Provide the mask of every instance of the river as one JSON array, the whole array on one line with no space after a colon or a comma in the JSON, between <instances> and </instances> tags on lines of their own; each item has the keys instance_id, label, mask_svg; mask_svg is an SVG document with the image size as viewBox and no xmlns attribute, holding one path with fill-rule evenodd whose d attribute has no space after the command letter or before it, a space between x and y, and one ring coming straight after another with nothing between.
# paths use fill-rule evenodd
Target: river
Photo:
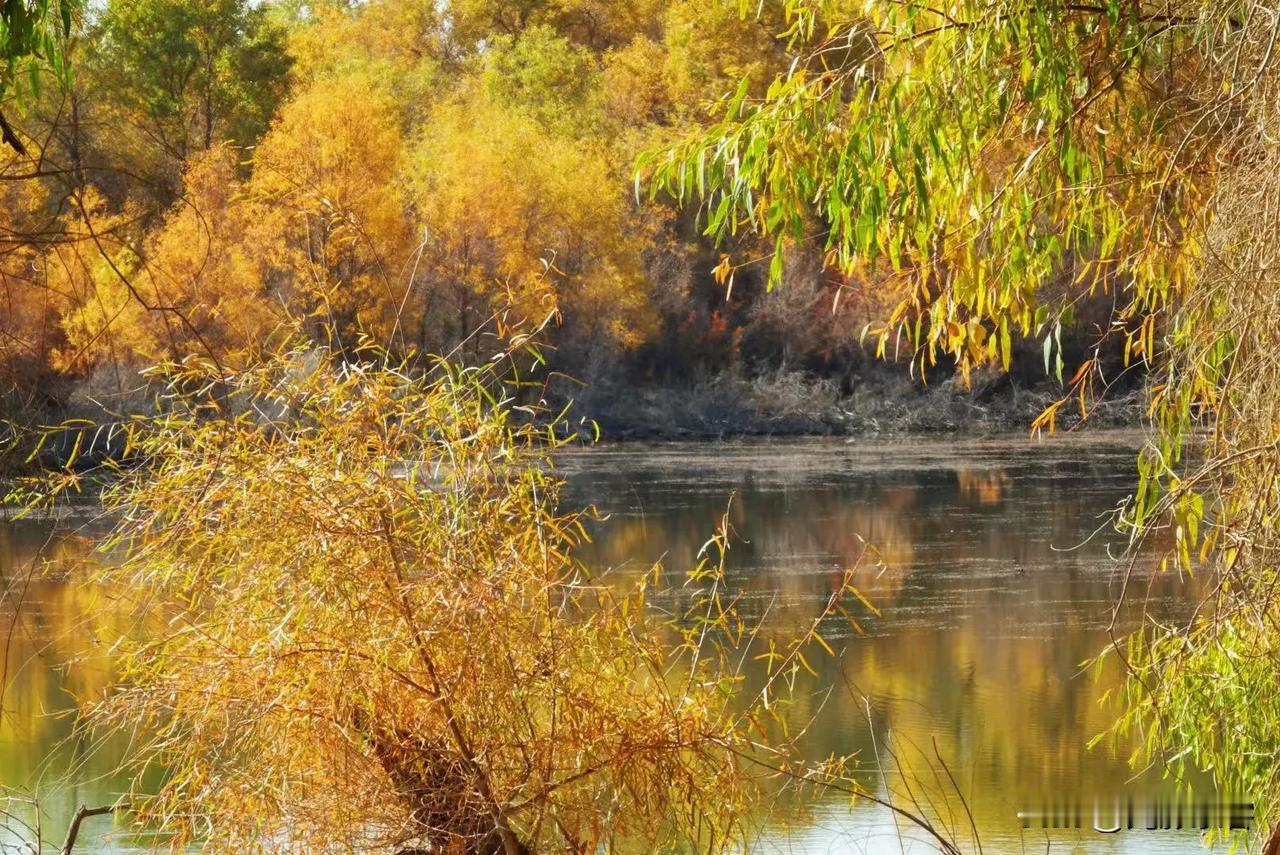
<instances>
[{"instance_id":1,"label":"river","mask_svg":"<svg viewBox=\"0 0 1280 855\"><path fill-rule=\"evenodd\" d=\"M863 786L908 810L923 812L966 848L992 853L1051 851L1187 853L1203 851L1196 832L1133 830L1107 836L1091 830L1093 797L1125 792L1149 800L1172 791L1156 772L1137 773L1127 764L1128 745L1085 744L1106 727L1114 711L1099 700L1118 680L1113 668L1096 678L1080 668L1110 637L1139 625L1143 613L1166 618L1185 615L1195 583L1146 560L1137 563L1129 602L1115 612L1123 572L1111 556L1125 545L1106 518L1132 485L1137 434L1104 433L1033 443L1021 435L989 439L785 440L600 446L561 455L567 506L594 504L605 516L581 556L589 566L628 572L661 560L670 573L689 567L727 509L735 533L728 564L730 578L774 625L804 625L827 599L845 568L854 567L856 585L881 615L861 614L862 633L835 621L822 629L836 655L811 658L818 676L805 682L792 715L805 732L801 745L813 758L856 753ZM72 695L93 691L110 678L109 652L98 639L120 629L93 594L53 579L35 581L20 612L0 611L0 631L12 637L0 743L0 782L15 792L40 792L46 839L59 838L76 804L109 802L121 783L113 773L116 744L90 748L72 733ZM834 794L799 814L782 799L752 847L753 852L932 852L926 835L884 807ZM49 523L0 521L0 576L7 585L48 538ZM1023 829L1017 812L1038 810L1054 798L1081 805L1084 829ZM72 562L93 542L94 510L88 507L56 547ZM96 851L134 849L144 842L122 837ZM866 560L864 543L874 545L884 566Z\"/></svg>"}]
</instances>

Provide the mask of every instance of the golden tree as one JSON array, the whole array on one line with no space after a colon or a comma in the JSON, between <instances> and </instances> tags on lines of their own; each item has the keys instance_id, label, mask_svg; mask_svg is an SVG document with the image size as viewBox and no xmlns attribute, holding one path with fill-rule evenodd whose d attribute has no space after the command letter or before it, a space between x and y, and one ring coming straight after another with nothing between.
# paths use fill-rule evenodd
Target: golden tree
<instances>
[{"instance_id":1,"label":"golden tree","mask_svg":"<svg viewBox=\"0 0 1280 855\"><path fill-rule=\"evenodd\" d=\"M553 307L600 335L633 345L653 322L641 260L648 236L646 220L627 197L627 187L617 180L609 152L602 144L551 132L534 118L483 100L443 105L433 116L431 126L416 154L412 177L417 207L427 224L430 254L424 261L424 275L433 282L421 300L440 299L439 282L465 286L458 332L463 336L488 313L508 307L523 319L540 318Z\"/></svg>"},{"instance_id":2,"label":"golden tree","mask_svg":"<svg viewBox=\"0 0 1280 855\"><path fill-rule=\"evenodd\" d=\"M740 615L723 569L725 532L707 542L701 563L674 588L657 567L632 584L593 577L572 555L584 535L584 512L561 511L549 453L563 441L529 421L535 410L512 403L518 363L537 354L519 341L481 369L460 369L442 362L428 380L413 380L372 352L347 362L319 349L294 351L253 370L215 375L196 362L169 369L175 408L134 433L133 455L145 464L122 471L106 499L120 520L113 542L123 557L102 567L97 578L150 618L155 631L143 640L122 639L123 684L93 709L99 722L147 734L133 761L169 770L160 792L131 799L139 813L173 834L175 849L198 837L217 851L316 851L331 848L429 847L431 851L502 853L684 846L719 852L747 835L772 780L812 782L855 790L838 759L814 768L799 765L775 718L799 669L823 619L842 612L853 570L804 633L767 645ZM749 682L741 664L754 652L765 665Z\"/></svg>"},{"instance_id":3,"label":"golden tree","mask_svg":"<svg viewBox=\"0 0 1280 855\"><path fill-rule=\"evenodd\" d=\"M140 253L116 237L104 252L92 244L59 248L46 259L55 287L65 294L67 346L61 358L72 368L80 359L90 363L108 359L140 366L193 353L234 361L252 360L296 325L273 290L299 265L282 240L285 213L250 198L235 176L235 150L220 145L191 162L184 178L184 197L145 238ZM125 217L105 215L94 218L104 232Z\"/></svg>"},{"instance_id":4,"label":"golden tree","mask_svg":"<svg viewBox=\"0 0 1280 855\"><path fill-rule=\"evenodd\" d=\"M283 212L284 226L277 244L292 255L293 278L286 299L298 310L318 317L346 341L354 341L359 331L370 331L389 342L406 294L400 271L410 248L406 199L398 179L405 148L397 117L384 96L357 85L359 81L323 80L303 90L285 107L255 153L249 191L256 199Z\"/></svg>"}]
</instances>

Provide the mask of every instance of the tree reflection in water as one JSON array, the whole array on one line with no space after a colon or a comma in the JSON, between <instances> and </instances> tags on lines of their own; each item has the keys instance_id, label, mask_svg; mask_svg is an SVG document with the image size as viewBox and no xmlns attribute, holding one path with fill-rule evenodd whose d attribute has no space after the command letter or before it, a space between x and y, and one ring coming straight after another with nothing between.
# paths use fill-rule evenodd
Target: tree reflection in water
<instances>
[{"instance_id":1,"label":"tree reflection in water","mask_svg":"<svg viewBox=\"0 0 1280 855\"><path fill-rule=\"evenodd\" d=\"M737 538L730 554L732 578L766 620L800 625L825 602L844 567L855 565L871 543L886 566L859 565L858 587L881 614L855 613L867 634L858 638L833 624L827 637L839 656L813 658L816 671L791 713L814 757L858 751L869 787L927 804L963 840L968 835L963 792L988 853L1044 848L1043 831L1020 833L1016 811L1046 796L1115 792L1131 776L1125 746L1084 746L1112 720L1099 698L1117 681L1111 672L1095 683L1079 666L1105 644L1120 580L1108 553L1124 546L1099 511L1117 506L1132 483L1134 435L1106 435L1085 442L1062 438L1038 447L1019 437L992 440L788 441L606 446L567 453L559 462L568 482L563 501L595 504L611 517L598 527L583 559L592 566L637 573L660 557L667 568L689 567L731 498ZM110 744L90 753L72 733L73 696L99 692L111 678L110 656L96 640L120 632L108 600L52 578L33 582L14 629L0 739L0 780L9 787L42 788L47 823L62 829L78 803L109 803L118 787ZM891 814L868 804L849 810L841 797L797 819L782 798L774 817L793 821L772 839L785 851L900 851ZM1139 624L1144 606L1156 617L1177 617L1194 601L1187 581L1140 564L1142 598L1126 604L1116 624L1118 634ZM0 522L0 575L11 582L46 540L48 524ZM1199 851L1194 834L1085 837L1089 851ZM65 564L80 560L91 543L91 525L82 536L60 540L53 555ZM8 634L15 615L11 606L0 615L0 632ZM1131 788L1157 785L1152 775Z\"/></svg>"},{"instance_id":2,"label":"tree reflection in water","mask_svg":"<svg viewBox=\"0 0 1280 855\"><path fill-rule=\"evenodd\" d=\"M698 446L617 446L570 455L563 464L569 476L568 502L593 502L611 516L598 531L587 562L598 567L638 567L660 558L668 568L688 566L732 494L737 539L729 556L735 578L770 621L801 623L828 597L838 569L856 564L867 543L874 545L887 568L863 562L857 585L881 614L857 615L867 635L851 638L844 627L831 626L838 659L814 662L813 693L792 712L796 725L811 723L807 741L814 756L857 751L866 768L866 784L931 803L964 839L969 823L956 788L968 799L987 852L1044 847L1043 831L1021 838L1017 812L1037 798L1170 788L1151 772L1132 783L1126 746L1085 746L1113 720L1101 697L1117 683L1117 673L1105 672L1097 682L1079 666L1104 646L1120 584L1119 566L1108 557L1126 545L1103 514L1127 497L1138 436L1117 433L1090 440L1061 439L1035 446L1021 436L991 440L733 442ZM1153 560L1139 565L1142 596L1124 604L1115 626L1118 635L1140 624L1143 610L1162 619L1183 614L1194 601L1190 580L1156 572ZM891 817L870 804L852 813L835 804L810 821L827 829L790 829L787 844L809 841L821 852L835 844L893 833ZM1167 834L1159 839L1129 835L1083 840L1090 847L1136 847L1135 851L1199 851L1194 834Z\"/></svg>"}]
</instances>

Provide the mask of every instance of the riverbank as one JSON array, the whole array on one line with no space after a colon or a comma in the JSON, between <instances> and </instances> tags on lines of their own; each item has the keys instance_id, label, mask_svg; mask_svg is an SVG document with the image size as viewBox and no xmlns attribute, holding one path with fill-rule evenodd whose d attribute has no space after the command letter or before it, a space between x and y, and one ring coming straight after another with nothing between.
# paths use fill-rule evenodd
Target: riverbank
<instances>
[{"instance_id":1,"label":"riverbank","mask_svg":"<svg viewBox=\"0 0 1280 855\"><path fill-rule=\"evenodd\" d=\"M895 436L929 434L980 435L1024 431L1043 410L1064 395L1056 380L1028 384L1009 374L980 377L967 389L953 376L928 385L912 380L898 365L864 374L851 384L799 372L777 371L752 378L729 374L683 385L566 384L549 388L553 412L569 406L570 422L598 425L600 439L612 441L726 439L738 437ZM16 475L38 466L58 468L74 460L82 467L122 453L123 433L120 419L80 402L61 414L45 412L39 422L20 429L15 421L0 426L0 474ZM1146 390L1139 384L1094 404L1087 423L1092 428L1138 427L1144 423ZM1080 425L1080 408L1072 401L1059 415L1058 430ZM42 425L65 424L41 440Z\"/></svg>"},{"instance_id":2,"label":"riverbank","mask_svg":"<svg viewBox=\"0 0 1280 855\"><path fill-rule=\"evenodd\" d=\"M977 378L969 389L953 377L928 385L913 381L898 365L887 371L869 373L848 389L831 379L783 370L753 378L723 376L680 386L661 385L620 387L597 383L577 390L572 411L576 417L596 422L605 439L699 439L744 436L840 436L948 433L977 434L1026 429L1044 409L1065 395L1056 380L1028 384L1008 375ZM1092 405L1087 423L1099 427L1136 427L1144 423L1146 388L1136 384ZM1059 430L1081 424L1080 407L1073 402L1059 413Z\"/></svg>"}]
</instances>

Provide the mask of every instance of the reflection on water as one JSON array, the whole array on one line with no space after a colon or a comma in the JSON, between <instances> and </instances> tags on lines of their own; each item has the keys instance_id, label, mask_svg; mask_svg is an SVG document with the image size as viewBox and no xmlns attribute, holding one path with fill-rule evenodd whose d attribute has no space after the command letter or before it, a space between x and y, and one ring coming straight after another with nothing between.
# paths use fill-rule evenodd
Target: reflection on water
<instances>
[{"instance_id":1,"label":"reflection on water","mask_svg":"<svg viewBox=\"0 0 1280 855\"><path fill-rule=\"evenodd\" d=\"M121 617L94 592L30 570L41 555L68 572L91 549L90 526L76 525L80 533L52 536L55 527L49 522L0 520L0 588L6 595L0 610L0 638L8 643L0 733L0 796L11 800L0 806L16 814L0 826L0 852L29 851L15 848L18 834L26 842L39 819L45 845L60 844L78 804L107 805L116 800L124 784L114 770L123 746L117 741L93 741L75 732L76 699L100 695L113 678L107 644L127 628ZM110 829L110 820L93 820L76 851L95 851L88 836L95 830ZM39 796L40 816L21 799Z\"/></svg>"},{"instance_id":2,"label":"reflection on water","mask_svg":"<svg viewBox=\"0 0 1280 855\"><path fill-rule=\"evenodd\" d=\"M770 615L783 614L798 626L816 611L840 582L840 569L857 564L865 540L878 548L888 570L860 569L856 584L882 612L864 622L864 638L833 624L831 634L844 634L837 660L814 658L821 676L796 711L797 724L813 720L805 744L815 758L857 752L869 787L906 795L906 785L963 839L972 836L958 789L969 803L986 852L1059 851L1201 851L1194 833L1160 833L1021 832L1016 813L1054 795L1090 799L1093 793L1161 791L1158 774L1133 782L1124 747L1084 747L1110 720L1098 698L1116 682L1114 673L1096 683L1078 667L1106 643L1121 579L1107 553L1124 547L1104 515L1124 499L1131 485L1136 436L1110 435L1085 442L1066 438L1034 446L1021 437L979 441L844 442L827 440L596 448L567 457L561 465L569 477L568 503L594 503L611 517L599 527L585 559L600 568L658 561L671 570L689 567L734 494L730 515L739 538L730 552L730 572ZM768 849L779 851L900 851L891 812L868 804L850 811L842 798L820 807L808 822L770 836ZM1170 618L1184 609L1190 581L1141 569L1140 589L1150 614ZM1133 602L1116 617L1117 633L1140 625L1142 602Z\"/></svg>"},{"instance_id":3,"label":"reflection on water","mask_svg":"<svg viewBox=\"0 0 1280 855\"><path fill-rule=\"evenodd\" d=\"M1128 492L1136 437L1114 435L1033 446L1021 438L982 441L922 440L887 442L816 440L601 447L568 453L561 460L568 504L594 504L610 515L582 556L592 566L639 570L660 557L670 570L689 567L729 504L737 537L729 557L734 581L770 621L806 623L869 542L877 547L888 569L860 568L856 584L883 613L864 622L865 637L834 625L827 630L839 657L813 659L819 673L795 708L796 723L812 722L804 746L814 757L857 752L868 788L921 802L963 839L970 837L962 791L987 852L1058 851L1197 852L1198 839L1189 833L1019 832L1016 813L1046 796L1115 792L1131 777L1123 747L1085 750L1087 739L1105 728L1109 714L1097 701L1115 675L1096 684L1077 667L1105 643L1120 579L1106 552L1121 545L1102 517ZM0 731L0 780L6 787L41 792L47 839L59 838L76 804L110 803L122 784L111 772L119 745L88 754L85 741L72 739L71 698L100 691L111 675L103 640L122 630L109 608L91 595L51 578L33 583L16 618L11 605L0 611L0 632L13 633ZM882 808L833 798L782 828L784 809L759 849L780 852L914 852L924 835L903 825L900 845L892 813ZM0 522L0 585L10 584L46 539L48 524ZM1142 571L1141 588L1153 615L1176 615L1188 598L1183 579ZM1118 632L1137 626L1142 616L1135 605L1118 614ZM66 560L84 552L87 536L59 542Z\"/></svg>"}]
</instances>

